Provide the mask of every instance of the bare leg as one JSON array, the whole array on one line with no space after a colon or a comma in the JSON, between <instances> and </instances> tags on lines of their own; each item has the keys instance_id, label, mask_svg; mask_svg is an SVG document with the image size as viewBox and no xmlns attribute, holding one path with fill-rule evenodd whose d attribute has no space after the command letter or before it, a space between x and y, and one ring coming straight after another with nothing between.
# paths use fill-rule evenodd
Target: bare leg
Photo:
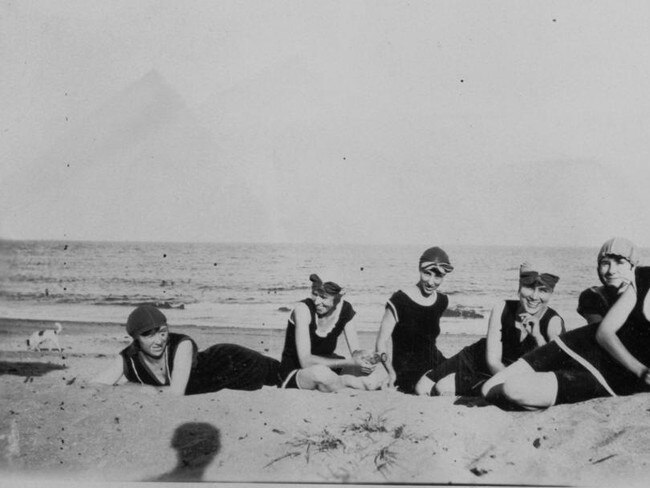
<instances>
[{"instance_id":1,"label":"bare leg","mask_svg":"<svg viewBox=\"0 0 650 488\"><path fill-rule=\"evenodd\" d=\"M534 371L527 362L519 360L489 379L482 387L482 393L488 401L495 403L505 400L527 409L533 409L546 408L554 404L558 389L557 379L554 373L548 372L539 373Z\"/></svg>"},{"instance_id":2,"label":"bare leg","mask_svg":"<svg viewBox=\"0 0 650 488\"><path fill-rule=\"evenodd\" d=\"M378 390L388 374L383 367L378 367L370 374L365 376L345 375L340 376L341 379L345 386L351 388L367 390Z\"/></svg>"},{"instance_id":3,"label":"bare leg","mask_svg":"<svg viewBox=\"0 0 650 488\"><path fill-rule=\"evenodd\" d=\"M324 392L334 392L346 388L352 388L364 390L374 390L378 389L385 375L382 375L380 371L375 370L371 375L360 377L352 375L338 375L329 368L322 365L316 365L298 371L296 378L297 383L301 389L313 390L315 389Z\"/></svg>"},{"instance_id":4,"label":"bare leg","mask_svg":"<svg viewBox=\"0 0 650 488\"><path fill-rule=\"evenodd\" d=\"M437 394L443 396L452 396L456 395L456 373L452 373L440 379L435 385L435 389Z\"/></svg>"},{"instance_id":5,"label":"bare leg","mask_svg":"<svg viewBox=\"0 0 650 488\"><path fill-rule=\"evenodd\" d=\"M370 384L366 384L366 377L359 377L351 375L342 375L340 377L341 381L345 387L364 390L369 389Z\"/></svg>"},{"instance_id":6,"label":"bare leg","mask_svg":"<svg viewBox=\"0 0 650 488\"><path fill-rule=\"evenodd\" d=\"M554 405L558 390L558 384L556 375L551 372L541 372L537 373L524 374L508 378L502 386L504 396L510 401L524 408L534 410L534 409L547 408Z\"/></svg>"},{"instance_id":7,"label":"bare leg","mask_svg":"<svg viewBox=\"0 0 650 488\"><path fill-rule=\"evenodd\" d=\"M484 383L481 389L483 396L490 401L490 393L493 388L504 383L508 377L524 374L529 374L535 372L529 364L523 360L519 360L497 373Z\"/></svg>"},{"instance_id":8,"label":"bare leg","mask_svg":"<svg viewBox=\"0 0 650 488\"><path fill-rule=\"evenodd\" d=\"M296 377L296 382L301 389L310 390L318 390L324 392L334 392L346 387L340 376L335 373L328 367L321 365L315 365L298 371Z\"/></svg>"},{"instance_id":9,"label":"bare leg","mask_svg":"<svg viewBox=\"0 0 650 488\"><path fill-rule=\"evenodd\" d=\"M436 384L436 383L429 378L424 374L418 381L415 387L415 391L417 395L426 396L431 396L432 390Z\"/></svg>"}]
</instances>

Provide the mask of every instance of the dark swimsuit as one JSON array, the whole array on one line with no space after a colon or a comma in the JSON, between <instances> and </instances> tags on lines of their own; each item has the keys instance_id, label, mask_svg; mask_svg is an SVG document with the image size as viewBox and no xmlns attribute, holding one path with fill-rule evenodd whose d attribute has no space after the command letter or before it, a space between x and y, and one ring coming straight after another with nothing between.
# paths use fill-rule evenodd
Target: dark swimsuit
<instances>
[{"instance_id":1,"label":"dark swimsuit","mask_svg":"<svg viewBox=\"0 0 650 488\"><path fill-rule=\"evenodd\" d=\"M311 348L311 354L323 357L343 359L343 357L334 353L337 345L338 338L343 331L348 322L352 320L356 313L348 301L342 301L339 317L333 329L323 338L316 333L317 326L316 321L316 307L314 302L310 297L300 302L306 304L311 314L309 329ZM280 366L280 373L283 388L298 388L296 381L296 371L302 368L299 360L295 337L294 313L292 312L288 321ZM338 374L341 369L334 369Z\"/></svg>"},{"instance_id":2,"label":"dark swimsuit","mask_svg":"<svg viewBox=\"0 0 650 488\"><path fill-rule=\"evenodd\" d=\"M255 351L236 344L216 344L198 353L196 344L189 336L173 333L169 333L166 351L167 368L168 374L165 382L161 382L141 359L138 341L134 342L120 352L124 365L124 374L128 381L155 386L169 386L173 369L175 355L180 342L189 341L192 346L192 366L185 394L189 395L202 393L215 392L225 388L240 390L256 390L265 385L276 387L279 383L279 362Z\"/></svg>"},{"instance_id":3,"label":"dark swimsuit","mask_svg":"<svg viewBox=\"0 0 650 488\"><path fill-rule=\"evenodd\" d=\"M448 297L441 293L437 293L437 298L434 304L427 306L416 303L405 293L400 290L392 294L385 307L392 312L396 322L392 334L393 351L392 356L392 364L396 374L396 385L400 391L407 393L414 393L416 384L425 372L435 368L446 359L436 346L436 339L440 333L440 318L448 305Z\"/></svg>"},{"instance_id":4,"label":"dark swimsuit","mask_svg":"<svg viewBox=\"0 0 650 488\"><path fill-rule=\"evenodd\" d=\"M537 372L552 372L557 376L558 388L555 404L578 402L598 397L607 396L627 395L644 391L650 391L650 387L637 377L609 354L595 339L599 323L584 326L561 335L552 342L521 357ZM650 365L650 323L643 313L643 303L650 287L650 267L640 267L636 269L637 300L635 306L623 325L616 333L627 350L639 361L646 366Z\"/></svg>"},{"instance_id":5,"label":"dark swimsuit","mask_svg":"<svg viewBox=\"0 0 650 488\"><path fill-rule=\"evenodd\" d=\"M425 376L435 382L455 372L455 390L457 395L480 396L480 388L483 383L492 376L486 359L487 339L483 338L475 343L462 349L459 353L444 362L437 368L428 372ZM526 353L536 348L538 344L530 334L521 341L521 330L516 327L517 313L520 304L519 300L506 300L501 317L502 363L507 366L515 361ZM540 320L540 334L549 343L548 328L550 320L559 314L549 307Z\"/></svg>"},{"instance_id":6,"label":"dark swimsuit","mask_svg":"<svg viewBox=\"0 0 650 488\"><path fill-rule=\"evenodd\" d=\"M618 298L618 291L609 287L601 286L593 286L583 291L579 296L577 312L582 316L586 318L589 315L597 315L604 317L608 311Z\"/></svg>"}]
</instances>

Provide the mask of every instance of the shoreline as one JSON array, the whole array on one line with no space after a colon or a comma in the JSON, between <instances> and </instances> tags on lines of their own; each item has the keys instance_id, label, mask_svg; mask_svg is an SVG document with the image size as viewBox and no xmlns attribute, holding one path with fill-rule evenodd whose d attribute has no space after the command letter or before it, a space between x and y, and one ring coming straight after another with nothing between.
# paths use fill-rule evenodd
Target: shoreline
<instances>
[{"instance_id":1,"label":"shoreline","mask_svg":"<svg viewBox=\"0 0 650 488\"><path fill-rule=\"evenodd\" d=\"M97 331L99 336L92 346L101 348L99 352L105 354L109 351L116 353L131 341L126 332L123 324L108 322L61 321L33 319L17 319L0 317L0 335L4 338L0 353L11 351L24 351L27 355L25 340L32 332L47 329L53 329L56 322L61 323L63 328L60 338L61 347L66 350L66 336L72 334L84 339L75 345L77 350L82 345L85 354L92 354L90 336ZM194 325L178 325L170 324L170 331L186 334L196 341L200 350L215 343L234 342L279 359L284 342L285 329ZM440 350L447 356L453 355L463 347L474 342L483 336L463 333L458 334L442 333L438 338ZM376 332L366 331L358 331L360 347L366 349L374 349L374 342L376 338ZM340 354L349 355L344 340L340 340L337 350ZM114 340L112 350L110 338ZM68 350L68 352L80 352L73 350Z\"/></svg>"},{"instance_id":2,"label":"shoreline","mask_svg":"<svg viewBox=\"0 0 650 488\"><path fill-rule=\"evenodd\" d=\"M130 341L122 325L97 322L64 322L60 340L64 351L25 351L25 338L35 330L52 327L52 321L0 319L0 405L7 414L0 418L0 476L8 482L99 482L180 481L328 483L424 483L428 484L605 485L643 486L650 475L650 394L598 399L573 405L560 405L541 412L506 412L475 397L418 397L397 392L345 390L335 394L265 387L253 392L225 390L216 393L172 398L140 385L108 386L91 384L88 380L107 366L117 352ZM201 349L216 342L234 342L279 358L284 339L284 331L171 325L172 330L190 335ZM449 355L476 339L472 336L442 335L439 339L441 351ZM361 332L361 346L374 339L374 333Z\"/></svg>"},{"instance_id":3,"label":"shoreline","mask_svg":"<svg viewBox=\"0 0 650 488\"><path fill-rule=\"evenodd\" d=\"M196 309L161 308L169 323L178 326L193 326L222 327L221 323L230 328L235 324L240 328L285 329L290 311L295 303L279 306L275 304L238 304L219 304L198 310ZM104 305L104 306L76 304L52 304L14 303L10 305L0 300L0 317L16 320L31 320L69 322L123 324L133 307ZM486 311L482 318L444 315L441 321L442 331L455 329L470 334L483 333L487 325L488 315ZM385 308L383 303L369 305L365 304L354 305L356 312L355 323L359 331L377 331Z\"/></svg>"}]
</instances>

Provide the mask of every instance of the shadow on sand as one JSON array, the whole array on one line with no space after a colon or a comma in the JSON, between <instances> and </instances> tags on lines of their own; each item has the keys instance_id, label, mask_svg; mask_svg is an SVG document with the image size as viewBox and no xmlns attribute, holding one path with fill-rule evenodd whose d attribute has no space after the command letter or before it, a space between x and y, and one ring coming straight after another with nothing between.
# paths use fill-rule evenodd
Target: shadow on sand
<instances>
[{"instance_id":1,"label":"shadow on sand","mask_svg":"<svg viewBox=\"0 0 650 488\"><path fill-rule=\"evenodd\" d=\"M473 407L483 407L491 405L482 397L462 396L454 400L454 405L460 405L472 408Z\"/></svg>"},{"instance_id":2,"label":"shadow on sand","mask_svg":"<svg viewBox=\"0 0 650 488\"><path fill-rule=\"evenodd\" d=\"M13 375L27 377L33 377L42 376L52 371L57 370L66 369L66 366L51 363L35 362L24 362L18 361L16 362L0 361L0 375Z\"/></svg>"},{"instance_id":3,"label":"shadow on sand","mask_svg":"<svg viewBox=\"0 0 650 488\"><path fill-rule=\"evenodd\" d=\"M192 422L183 424L177 427L171 441L171 445L177 452L177 465L173 470L160 476L145 481L201 481L207 468L220 450L220 434L218 429L208 423Z\"/></svg>"}]
</instances>

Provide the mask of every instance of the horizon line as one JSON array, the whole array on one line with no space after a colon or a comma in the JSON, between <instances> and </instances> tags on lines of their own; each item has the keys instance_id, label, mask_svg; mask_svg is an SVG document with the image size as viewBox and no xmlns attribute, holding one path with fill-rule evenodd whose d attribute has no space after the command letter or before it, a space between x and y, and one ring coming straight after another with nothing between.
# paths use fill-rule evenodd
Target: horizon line
<instances>
[{"instance_id":1,"label":"horizon line","mask_svg":"<svg viewBox=\"0 0 650 488\"><path fill-rule=\"evenodd\" d=\"M81 243L104 243L127 244L203 244L226 245L268 245L272 246L283 245L292 246L296 245L331 246L376 246L380 247L399 246L410 247L421 246L426 244L411 242L333 242L298 241L293 242L283 241L208 241L154 240L134 240L102 239L28 238L7 238L0 236L0 242L37 242L64 243L68 242ZM600 245L570 244L559 245L555 244L491 244L435 243L441 247L493 247L532 248L596 248Z\"/></svg>"}]
</instances>

